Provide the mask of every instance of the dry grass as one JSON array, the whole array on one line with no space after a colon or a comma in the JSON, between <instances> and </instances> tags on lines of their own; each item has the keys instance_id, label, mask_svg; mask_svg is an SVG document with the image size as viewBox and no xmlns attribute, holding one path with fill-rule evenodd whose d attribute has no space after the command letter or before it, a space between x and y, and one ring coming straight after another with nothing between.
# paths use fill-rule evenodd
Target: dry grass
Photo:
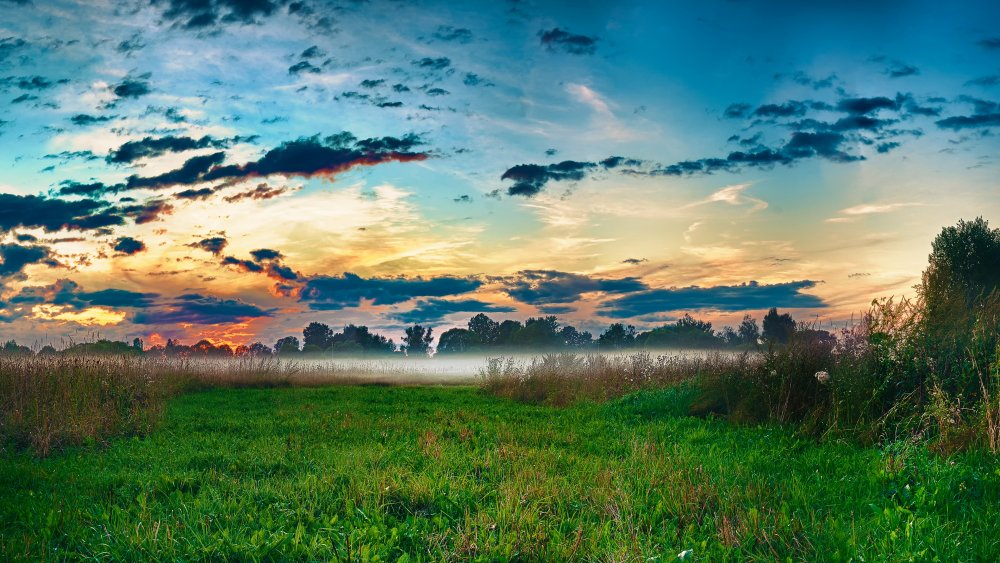
<instances>
[{"instance_id":1,"label":"dry grass","mask_svg":"<svg viewBox=\"0 0 1000 563\"><path fill-rule=\"evenodd\" d=\"M45 456L62 446L104 441L110 437L146 434L162 417L167 400L185 391L212 388L254 388L348 384L398 384L418 379L404 368L390 363L360 362L341 364L330 362L298 362L269 357L241 357L221 359L176 358L124 356L0 356L0 448L30 449L39 456Z\"/></svg>"},{"instance_id":2,"label":"dry grass","mask_svg":"<svg viewBox=\"0 0 1000 563\"><path fill-rule=\"evenodd\" d=\"M626 355L602 355L550 354L521 363L509 357L487 359L487 365L480 373L482 387L492 394L524 402L562 406L581 401L601 402L620 397L642 389L664 387L707 375L729 373L735 367L744 366L753 362L753 355L716 352L696 355L652 355L647 352L637 352Z\"/></svg>"}]
</instances>

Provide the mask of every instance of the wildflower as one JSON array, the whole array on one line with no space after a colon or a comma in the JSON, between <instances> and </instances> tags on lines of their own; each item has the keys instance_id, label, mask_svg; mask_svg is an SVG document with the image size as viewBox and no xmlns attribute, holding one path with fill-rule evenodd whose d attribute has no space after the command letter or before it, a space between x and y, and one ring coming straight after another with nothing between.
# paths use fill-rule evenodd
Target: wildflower
<instances>
[{"instance_id":1,"label":"wildflower","mask_svg":"<svg viewBox=\"0 0 1000 563\"><path fill-rule=\"evenodd\" d=\"M773 368L770 372L770 374L772 377L776 377L777 375L777 371L774 369Z\"/></svg>"},{"instance_id":2,"label":"wildflower","mask_svg":"<svg viewBox=\"0 0 1000 563\"><path fill-rule=\"evenodd\" d=\"M815 377L819 383L824 384L828 382L830 378L830 374L826 371L819 371L815 373Z\"/></svg>"},{"instance_id":3,"label":"wildflower","mask_svg":"<svg viewBox=\"0 0 1000 563\"><path fill-rule=\"evenodd\" d=\"M688 549L678 553L677 558L682 561L685 560L693 554L693 550L692 549Z\"/></svg>"}]
</instances>

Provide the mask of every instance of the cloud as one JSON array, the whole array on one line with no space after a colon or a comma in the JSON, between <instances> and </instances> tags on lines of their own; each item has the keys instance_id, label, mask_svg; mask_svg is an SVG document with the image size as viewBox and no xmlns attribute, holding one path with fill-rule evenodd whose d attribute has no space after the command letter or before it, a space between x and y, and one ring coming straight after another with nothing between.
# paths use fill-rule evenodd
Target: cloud
<instances>
[{"instance_id":1,"label":"cloud","mask_svg":"<svg viewBox=\"0 0 1000 563\"><path fill-rule=\"evenodd\" d=\"M114 119L118 116L111 115L107 116L95 116L87 114L76 114L69 119L74 125L83 126L106 122Z\"/></svg>"},{"instance_id":2,"label":"cloud","mask_svg":"<svg viewBox=\"0 0 1000 563\"><path fill-rule=\"evenodd\" d=\"M434 58L427 57L412 61L413 65L423 69L434 70L443 70L451 65L451 60L446 57Z\"/></svg>"},{"instance_id":3,"label":"cloud","mask_svg":"<svg viewBox=\"0 0 1000 563\"><path fill-rule=\"evenodd\" d=\"M863 204L843 209L839 212L844 215L861 215L886 213L894 211L901 208L916 206L921 206L921 203L911 202L906 202L902 203L872 204Z\"/></svg>"},{"instance_id":4,"label":"cloud","mask_svg":"<svg viewBox=\"0 0 1000 563\"><path fill-rule=\"evenodd\" d=\"M986 113L962 116L954 116L939 120L935 122L937 126L943 129L959 130L977 128L1000 126L1000 112L996 113Z\"/></svg>"},{"instance_id":5,"label":"cloud","mask_svg":"<svg viewBox=\"0 0 1000 563\"><path fill-rule=\"evenodd\" d=\"M513 307L497 305L474 299L452 301L441 299L429 299L418 301L413 309L393 315L392 318L405 323L431 323L440 321L447 315L459 313L500 313L517 311Z\"/></svg>"},{"instance_id":6,"label":"cloud","mask_svg":"<svg viewBox=\"0 0 1000 563\"><path fill-rule=\"evenodd\" d=\"M419 297L442 297L472 292L483 284L478 279L446 276L426 278L417 277L411 278L402 277L390 278L364 278L352 273L345 273L340 276L316 276L307 280L300 292L300 301L306 302L312 310L337 310L349 307L358 307L364 299L370 301L375 305L391 305L403 302Z\"/></svg>"},{"instance_id":7,"label":"cloud","mask_svg":"<svg viewBox=\"0 0 1000 563\"><path fill-rule=\"evenodd\" d=\"M171 204L164 200L150 200L145 203L125 206L120 208L120 213L133 219L136 224L145 224L159 219L161 215L168 215L172 213L174 208Z\"/></svg>"},{"instance_id":8,"label":"cloud","mask_svg":"<svg viewBox=\"0 0 1000 563\"><path fill-rule=\"evenodd\" d=\"M115 242L113 246L113 250L124 255L134 255L147 249L147 247L143 242L131 237L120 237Z\"/></svg>"},{"instance_id":9,"label":"cloud","mask_svg":"<svg viewBox=\"0 0 1000 563\"><path fill-rule=\"evenodd\" d=\"M7 279L23 279L23 271L26 266L33 264L42 263L53 266L58 264L50 257L51 253L47 247L31 245L10 244L0 244L0 281Z\"/></svg>"},{"instance_id":10,"label":"cloud","mask_svg":"<svg viewBox=\"0 0 1000 563\"><path fill-rule=\"evenodd\" d=\"M274 315L275 309L264 309L238 299L225 299L194 293L179 296L167 304L140 312L135 315L133 322L142 325L181 325L185 324L210 325L236 323Z\"/></svg>"},{"instance_id":11,"label":"cloud","mask_svg":"<svg viewBox=\"0 0 1000 563\"><path fill-rule=\"evenodd\" d=\"M607 301L600 306L601 313L612 318L626 318L682 310L703 310L736 311L774 307L787 308L819 308L827 306L819 297L800 292L814 287L818 282L807 280L774 284L761 284L755 281L739 285L706 287L693 286L680 288L656 289L627 295Z\"/></svg>"},{"instance_id":12,"label":"cloud","mask_svg":"<svg viewBox=\"0 0 1000 563\"><path fill-rule=\"evenodd\" d=\"M191 200L206 199L215 193L216 189L212 188L203 188L199 189L190 189L184 190L175 194L175 197L179 199L187 199Z\"/></svg>"},{"instance_id":13,"label":"cloud","mask_svg":"<svg viewBox=\"0 0 1000 563\"><path fill-rule=\"evenodd\" d=\"M110 152L106 158L107 162L113 164L126 164L145 158L150 158L169 153L177 153L191 150L209 148L226 148L232 141L225 139L217 140L208 135L198 139L187 137L166 136L161 138L146 137L140 140L126 142L118 148ZM234 141L241 140L237 137Z\"/></svg>"},{"instance_id":14,"label":"cloud","mask_svg":"<svg viewBox=\"0 0 1000 563\"><path fill-rule=\"evenodd\" d=\"M582 294L587 293L599 292L612 294L633 292L647 290L648 286L636 277L616 278L598 278L585 275L551 270L523 270L512 276L495 278L490 280L500 284L503 291L516 300L533 305L578 302Z\"/></svg>"},{"instance_id":15,"label":"cloud","mask_svg":"<svg viewBox=\"0 0 1000 563\"><path fill-rule=\"evenodd\" d=\"M283 257L280 252L272 249L263 248L251 251L250 253L254 260L258 262L269 260L277 260Z\"/></svg>"},{"instance_id":16,"label":"cloud","mask_svg":"<svg viewBox=\"0 0 1000 563\"><path fill-rule=\"evenodd\" d=\"M112 90L115 95L119 98L128 98L135 99L146 95L151 92L148 81L141 77L139 78L126 78L120 83L114 86Z\"/></svg>"},{"instance_id":17,"label":"cloud","mask_svg":"<svg viewBox=\"0 0 1000 563\"><path fill-rule=\"evenodd\" d=\"M836 106L838 110L857 115L866 115L882 109L897 110L899 106L896 100L888 98L884 97L870 97L848 98L841 99Z\"/></svg>"},{"instance_id":18,"label":"cloud","mask_svg":"<svg viewBox=\"0 0 1000 563\"><path fill-rule=\"evenodd\" d=\"M744 193L752 184L746 183L723 187L702 200L687 205L683 208L685 209L718 202L736 206L745 205L751 205L750 213L762 210L768 208L768 203L762 200L749 196Z\"/></svg>"},{"instance_id":19,"label":"cloud","mask_svg":"<svg viewBox=\"0 0 1000 563\"><path fill-rule=\"evenodd\" d=\"M471 42L473 38L473 33L468 28L458 28L448 25L440 25L432 35L434 38L442 41L453 42L464 44Z\"/></svg>"},{"instance_id":20,"label":"cloud","mask_svg":"<svg viewBox=\"0 0 1000 563\"><path fill-rule=\"evenodd\" d=\"M992 50L996 50L1000 49L1000 37L984 38L976 43L984 48Z\"/></svg>"},{"instance_id":21,"label":"cloud","mask_svg":"<svg viewBox=\"0 0 1000 563\"><path fill-rule=\"evenodd\" d=\"M125 307L141 309L153 307L159 295L155 293L145 293L115 288L111 288L95 291L83 291L75 281L67 279L60 279L49 285L25 287L17 294L10 299L11 304L25 305L42 304L65 306L80 310L95 306L121 308Z\"/></svg>"},{"instance_id":22,"label":"cloud","mask_svg":"<svg viewBox=\"0 0 1000 563\"><path fill-rule=\"evenodd\" d=\"M241 271L249 273L259 273L264 271L264 267L250 260L242 260L232 256L228 256L223 259L222 264L224 266L234 266Z\"/></svg>"},{"instance_id":23,"label":"cloud","mask_svg":"<svg viewBox=\"0 0 1000 563\"><path fill-rule=\"evenodd\" d=\"M98 229L124 224L124 219L114 211L108 210L106 203L90 199L70 201L33 195L23 196L12 194L0 194L0 230L10 230L18 227L29 228L41 228L50 233L64 229L81 231Z\"/></svg>"},{"instance_id":24,"label":"cloud","mask_svg":"<svg viewBox=\"0 0 1000 563\"><path fill-rule=\"evenodd\" d=\"M228 244L227 238L221 237L214 237L206 238L194 243L188 244L189 247L202 249L215 255L219 255Z\"/></svg>"},{"instance_id":25,"label":"cloud","mask_svg":"<svg viewBox=\"0 0 1000 563\"><path fill-rule=\"evenodd\" d=\"M897 61L893 61L891 65L882 72L890 78L898 78L920 74L920 70L915 66Z\"/></svg>"},{"instance_id":26,"label":"cloud","mask_svg":"<svg viewBox=\"0 0 1000 563\"><path fill-rule=\"evenodd\" d=\"M549 165L523 164L513 166L503 173L500 180L511 180L515 183L507 188L508 195L517 195L531 197L540 192L548 181L579 181L586 177L588 171L596 167L597 163L587 162L567 161Z\"/></svg>"},{"instance_id":27,"label":"cloud","mask_svg":"<svg viewBox=\"0 0 1000 563\"><path fill-rule=\"evenodd\" d=\"M247 25L257 23L259 18L272 15L277 10L279 3L269 0L153 0L154 5L159 4L166 4L166 8L162 14L165 19L172 22L173 27L190 30L206 30L222 24L238 24Z\"/></svg>"},{"instance_id":28,"label":"cloud","mask_svg":"<svg viewBox=\"0 0 1000 563\"><path fill-rule=\"evenodd\" d=\"M228 196L223 199L227 202L232 203L249 199L258 201L271 199L277 197L290 191L289 187L272 188L266 184L260 184L254 188Z\"/></svg>"},{"instance_id":29,"label":"cloud","mask_svg":"<svg viewBox=\"0 0 1000 563\"><path fill-rule=\"evenodd\" d=\"M1000 74L994 74L980 77L967 81L964 85L971 85L985 87L1000 85Z\"/></svg>"},{"instance_id":30,"label":"cloud","mask_svg":"<svg viewBox=\"0 0 1000 563\"><path fill-rule=\"evenodd\" d=\"M537 32L541 45L545 46L547 50L552 52L559 51L566 53L577 55L591 55L595 53L596 49L597 37L593 37L575 34L557 27L550 30L544 30Z\"/></svg>"},{"instance_id":31,"label":"cloud","mask_svg":"<svg viewBox=\"0 0 1000 563\"><path fill-rule=\"evenodd\" d=\"M217 180L236 180L274 175L313 177L331 177L357 166L369 166L389 162L408 162L424 160L429 157L429 153L414 151L415 147L425 143L417 135L409 134L399 138L389 137L359 139L345 132L320 140L318 136L301 138L286 142L264 154L259 160L240 165L222 165L226 155L221 152L191 158L179 169L152 177L129 176L126 183L127 189L158 188Z\"/></svg>"}]
</instances>

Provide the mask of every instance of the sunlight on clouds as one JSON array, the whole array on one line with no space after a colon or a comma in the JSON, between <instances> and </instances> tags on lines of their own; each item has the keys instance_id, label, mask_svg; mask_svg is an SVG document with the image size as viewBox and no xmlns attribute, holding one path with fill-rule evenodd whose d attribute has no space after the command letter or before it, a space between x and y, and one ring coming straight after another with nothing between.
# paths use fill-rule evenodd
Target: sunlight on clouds
<instances>
[{"instance_id":1,"label":"sunlight on clouds","mask_svg":"<svg viewBox=\"0 0 1000 563\"><path fill-rule=\"evenodd\" d=\"M126 313L112 310L104 307L91 307L78 311L74 311L64 306L44 304L34 305L31 311L31 316L36 319L50 321L63 321L76 323L83 326L108 326L120 324L126 318Z\"/></svg>"}]
</instances>

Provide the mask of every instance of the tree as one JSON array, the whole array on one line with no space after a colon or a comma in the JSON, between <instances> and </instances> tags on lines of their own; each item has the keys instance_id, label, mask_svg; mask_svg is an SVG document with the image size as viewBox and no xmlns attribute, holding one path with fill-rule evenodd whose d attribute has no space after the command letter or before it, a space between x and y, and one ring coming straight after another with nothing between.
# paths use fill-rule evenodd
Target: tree
<instances>
[{"instance_id":1,"label":"tree","mask_svg":"<svg viewBox=\"0 0 1000 563\"><path fill-rule=\"evenodd\" d=\"M248 347L248 354L255 357L262 356L269 356L273 354L272 349L266 345L260 342L255 342Z\"/></svg>"},{"instance_id":2,"label":"tree","mask_svg":"<svg viewBox=\"0 0 1000 563\"><path fill-rule=\"evenodd\" d=\"M407 355L425 356L429 354L430 350L430 345L433 341L432 328L419 325L415 325L405 329L405 336L403 340L404 344L403 347Z\"/></svg>"},{"instance_id":3,"label":"tree","mask_svg":"<svg viewBox=\"0 0 1000 563\"><path fill-rule=\"evenodd\" d=\"M980 217L972 221L960 220L956 226L944 228L933 242L928 266L923 275L921 288L930 321L940 324L959 308L972 309L981 299L1000 289L1000 229L990 229L987 221Z\"/></svg>"},{"instance_id":4,"label":"tree","mask_svg":"<svg viewBox=\"0 0 1000 563\"><path fill-rule=\"evenodd\" d=\"M476 335L481 343L486 346L495 346L500 335L500 324L493 320L483 313L479 313L470 319L468 323L468 331Z\"/></svg>"},{"instance_id":5,"label":"tree","mask_svg":"<svg viewBox=\"0 0 1000 563\"><path fill-rule=\"evenodd\" d=\"M788 313L783 314L779 314L776 308L771 308L764 317L762 322L763 328L763 336L764 340L774 343L787 343L792 334L795 333L796 323Z\"/></svg>"},{"instance_id":6,"label":"tree","mask_svg":"<svg viewBox=\"0 0 1000 563\"><path fill-rule=\"evenodd\" d=\"M470 330L459 328L453 328L443 333L440 337L437 349L437 353L441 354L458 353L464 353L478 348L481 343L479 339L479 334Z\"/></svg>"},{"instance_id":7,"label":"tree","mask_svg":"<svg viewBox=\"0 0 1000 563\"><path fill-rule=\"evenodd\" d=\"M143 340L141 338L137 337L133 339L132 346L134 348L140 352L142 352L144 348Z\"/></svg>"},{"instance_id":8,"label":"tree","mask_svg":"<svg viewBox=\"0 0 1000 563\"><path fill-rule=\"evenodd\" d=\"M275 344L274 351L275 355L284 356L299 354L299 341L297 337L293 336L290 336L279 339Z\"/></svg>"},{"instance_id":9,"label":"tree","mask_svg":"<svg viewBox=\"0 0 1000 563\"><path fill-rule=\"evenodd\" d=\"M559 333L564 346L571 348L585 348L593 345L593 337L591 333L586 331L580 332L573 326L568 325L563 327Z\"/></svg>"},{"instance_id":10,"label":"tree","mask_svg":"<svg viewBox=\"0 0 1000 563\"><path fill-rule=\"evenodd\" d=\"M501 322L497 330L497 336L495 344L499 346L509 346L513 344L516 336L524 327L519 321L511 320L508 319Z\"/></svg>"},{"instance_id":11,"label":"tree","mask_svg":"<svg viewBox=\"0 0 1000 563\"><path fill-rule=\"evenodd\" d=\"M598 344L603 348L624 348L634 346L636 339L636 328L631 325L626 326L622 323L613 323L598 337Z\"/></svg>"},{"instance_id":12,"label":"tree","mask_svg":"<svg viewBox=\"0 0 1000 563\"><path fill-rule=\"evenodd\" d=\"M316 352L326 351L332 345L333 331L327 324L312 322L303 330L303 351Z\"/></svg>"},{"instance_id":13,"label":"tree","mask_svg":"<svg viewBox=\"0 0 1000 563\"><path fill-rule=\"evenodd\" d=\"M738 343L742 345L758 345L760 338L760 332L756 320L747 313L736 330Z\"/></svg>"},{"instance_id":14,"label":"tree","mask_svg":"<svg viewBox=\"0 0 1000 563\"><path fill-rule=\"evenodd\" d=\"M547 317L528 318L525 322L523 327L512 336L512 343L520 347L540 349L561 347L563 342L558 332L559 324L555 316L545 316Z\"/></svg>"}]
</instances>

